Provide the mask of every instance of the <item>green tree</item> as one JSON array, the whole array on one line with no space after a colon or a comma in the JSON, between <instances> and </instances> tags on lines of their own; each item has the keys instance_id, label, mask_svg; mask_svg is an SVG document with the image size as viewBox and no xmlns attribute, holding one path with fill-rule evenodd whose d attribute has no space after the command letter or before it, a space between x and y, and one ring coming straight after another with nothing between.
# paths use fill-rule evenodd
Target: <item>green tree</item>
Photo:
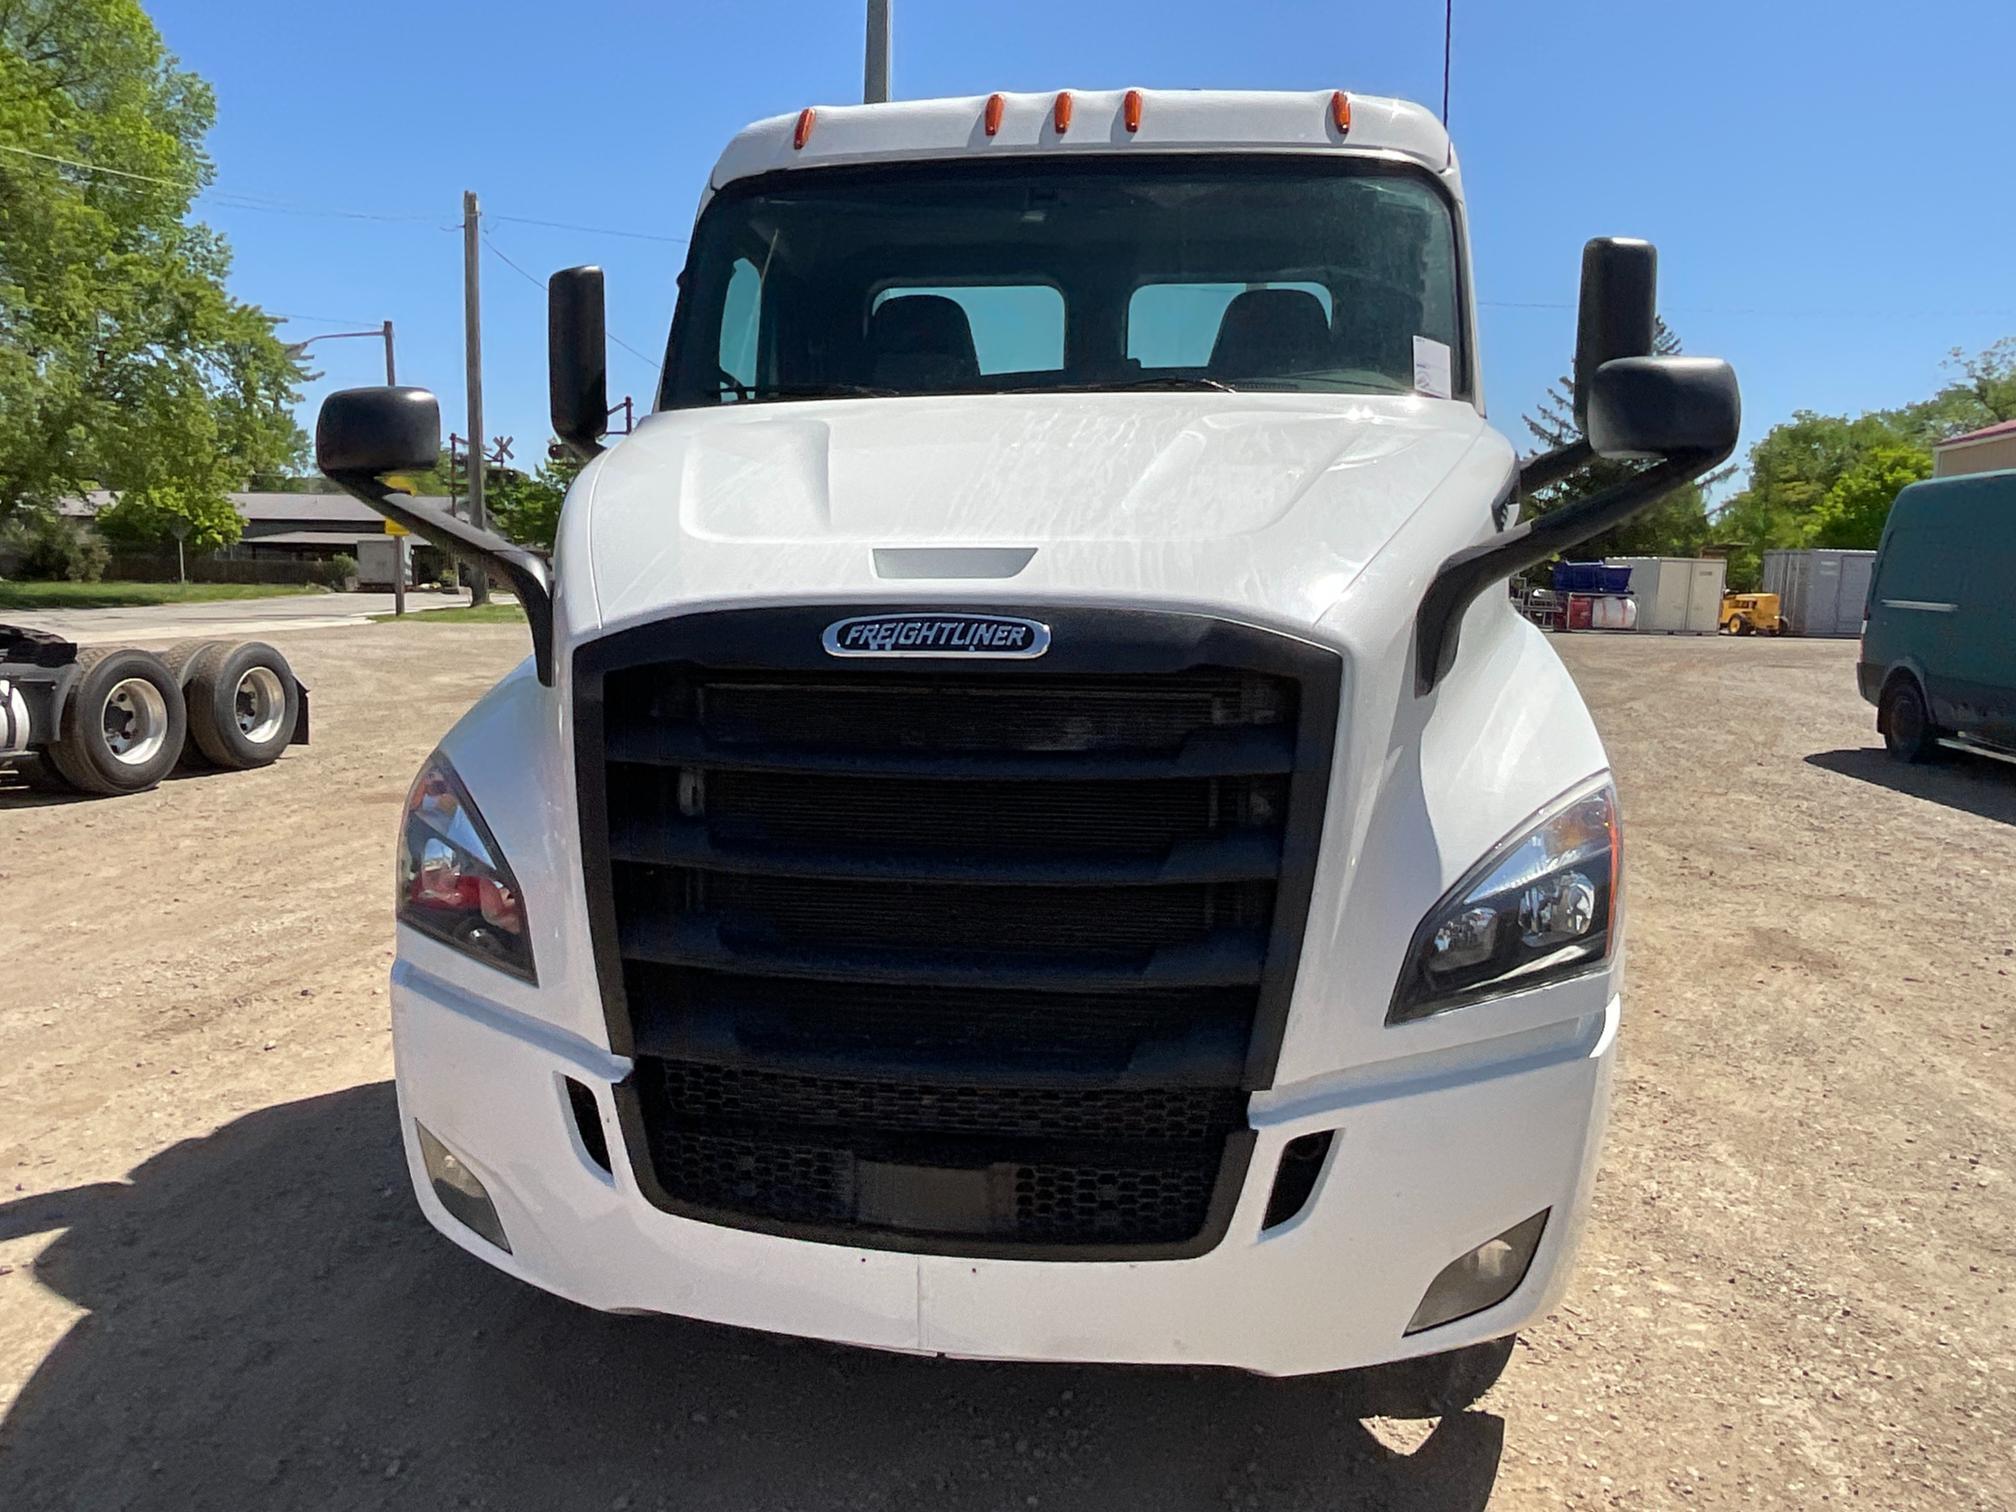
<instances>
[{"instance_id":1,"label":"green tree","mask_svg":"<svg viewBox=\"0 0 2016 1512\"><path fill-rule=\"evenodd\" d=\"M1692 484L1676 490L1652 508L1575 549L1577 560L1608 556L1691 556L1699 554L1712 535L1702 485ZM1590 496L1640 472L1647 464L1599 459L1564 480L1539 491L1524 504L1526 515L1540 515ZM1539 409L1523 421L1543 452L1568 443L1581 436L1574 421L1571 378L1564 376L1548 389ZM1661 319L1655 329L1654 351L1660 355L1677 355L1681 350L1680 340Z\"/></svg>"},{"instance_id":2,"label":"green tree","mask_svg":"<svg viewBox=\"0 0 2016 1512\"><path fill-rule=\"evenodd\" d=\"M1853 419L1801 410L1765 434L1750 450L1748 483L1714 516L1714 541L1728 549L1730 589L1743 592L1759 585L1764 551L1811 545L1815 513L1841 477L1877 448L1909 445L1904 428L1894 415L1872 413Z\"/></svg>"},{"instance_id":3,"label":"green tree","mask_svg":"<svg viewBox=\"0 0 2016 1512\"><path fill-rule=\"evenodd\" d=\"M299 375L261 312L226 293L229 251L219 234L187 219L194 196L213 175L202 144L215 112L209 86L170 57L137 0L0 0L0 518L102 485L123 496L107 529L138 540L180 514L203 539L235 538L236 522L217 515L224 493L257 471L283 469L303 452L303 437L291 416Z\"/></svg>"},{"instance_id":4,"label":"green tree","mask_svg":"<svg viewBox=\"0 0 2016 1512\"><path fill-rule=\"evenodd\" d=\"M570 457L542 462L535 473L529 475L515 470L501 470L486 476L486 508L495 527L502 533L520 544L551 550L556 536L561 509L567 490L583 464Z\"/></svg>"},{"instance_id":5,"label":"green tree","mask_svg":"<svg viewBox=\"0 0 2016 1512\"><path fill-rule=\"evenodd\" d=\"M1972 357L1955 347L1944 365L1960 375L1959 380L1948 388L1932 404L1963 398L1973 404L1973 414L1960 409L1953 429L1942 432L1941 437L2016 419L2016 337L2006 337Z\"/></svg>"},{"instance_id":6,"label":"green tree","mask_svg":"<svg viewBox=\"0 0 2016 1512\"><path fill-rule=\"evenodd\" d=\"M1929 451L1907 445L1886 445L1873 448L1839 477L1812 514L1811 545L1853 549L1877 548L1892 504L1905 486L1931 476L1932 460Z\"/></svg>"},{"instance_id":7,"label":"green tree","mask_svg":"<svg viewBox=\"0 0 2016 1512\"><path fill-rule=\"evenodd\" d=\"M147 489L129 491L95 517L99 531L116 545L144 547L175 538L179 527L186 550L193 552L209 551L233 544L241 536L243 521L233 503L220 492L201 491L166 482Z\"/></svg>"}]
</instances>

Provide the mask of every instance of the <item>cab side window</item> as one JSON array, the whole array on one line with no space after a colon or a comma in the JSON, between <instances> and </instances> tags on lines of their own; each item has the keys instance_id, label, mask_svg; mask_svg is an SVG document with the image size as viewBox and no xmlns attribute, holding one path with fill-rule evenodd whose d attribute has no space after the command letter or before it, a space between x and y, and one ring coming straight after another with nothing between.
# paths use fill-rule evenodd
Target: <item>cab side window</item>
<instances>
[{"instance_id":1,"label":"cab side window","mask_svg":"<svg viewBox=\"0 0 2016 1512\"><path fill-rule=\"evenodd\" d=\"M762 297L762 278L754 263L746 258L739 258L733 264L724 295L717 352L718 365L724 375L723 383L730 382L745 389L755 384L757 376ZM723 401L732 401L738 394L731 388L722 395Z\"/></svg>"}]
</instances>

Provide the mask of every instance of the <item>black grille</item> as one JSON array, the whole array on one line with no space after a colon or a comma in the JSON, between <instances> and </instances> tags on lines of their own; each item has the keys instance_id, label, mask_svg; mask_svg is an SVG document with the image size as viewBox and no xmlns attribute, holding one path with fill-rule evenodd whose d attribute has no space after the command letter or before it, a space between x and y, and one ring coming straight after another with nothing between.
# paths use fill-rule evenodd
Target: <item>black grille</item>
<instances>
[{"instance_id":1,"label":"black grille","mask_svg":"<svg viewBox=\"0 0 2016 1512\"><path fill-rule=\"evenodd\" d=\"M872 1138L882 1132L924 1132L943 1136L1004 1135L1037 1139L1095 1135L1124 1143L1208 1144L1221 1138L1243 1115L1243 1097L1234 1089L1163 1089L996 1086L799 1075L757 1068L663 1062L658 1064L666 1114L675 1121L697 1127L760 1130L782 1126Z\"/></svg>"},{"instance_id":2,"label":"black grille","mask_svg":"<svg viewBox=\"0 0 2016 1512\"><path fill-rule=\"evenodd\" d=\"M1301 932L1335 714L1335 658L1285 638L1189 617L1089 612L1052 616L1054 648L1041 664L935 659L868 667L819 655L820 609L695 616L590 645L576 662L589 897L614 1044L637 1056L638 1072L620 1093L633 1162L655 1201L695 1217L846 1242L962 1253L1157 1257L1207 1249L1221 1233L1244 1173L1246 1092L1270 1077Z\"/></svg>"}]
</instances>

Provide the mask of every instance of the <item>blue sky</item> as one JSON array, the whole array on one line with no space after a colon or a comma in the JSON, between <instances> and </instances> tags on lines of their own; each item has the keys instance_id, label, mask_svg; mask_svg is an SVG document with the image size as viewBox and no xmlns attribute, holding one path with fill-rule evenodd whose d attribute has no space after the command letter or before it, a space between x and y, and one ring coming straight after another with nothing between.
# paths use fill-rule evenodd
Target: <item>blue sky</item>
<instances>
[{"instance_id":1,"label":"blue sky","mask_svg":"<svg viewBox=\"0 0 2016 1512\"><path fill-rule=\"evenodd\" d=\"M1730 358L1746 390L1745 446L1798 407L1852 412L1906 402L1934 389L1945 353L2016 334L2016 161L2009 108L2016 8L2005 0L1931 0L1909 8L1851 0L1606 0L1457 0L1452 127L1463 160L1482 313L1484 372L1494 420L1524 446L1519 419L1569 360L1579 245L1592 234L1645 235L1661 247L1662 310L1691 351ZM858 97L862 43L860 0L571 7L520 0L372 0L247 8L203 0L151 0L167 44L217 88L216 191L199 205L235 248L234 292L292 320L285 339L393 318L402 380L436 389L452 428L461 429L460 192L481 194L495 250L482 264L488 431L515 434L522 460L546 439L543 294L502 259L538 275L591 260L609 270L611 331L653 358L662 348L683 248L684 237L709 166L733 130L759 116ZM1443 7L1435 0L1362 7L1332 3L895 0L897 96L1076 87L1337 87L1439 102ZM328 389L383 380L378 348L361 340L319 344L302 424ZM611 349L611 393L649 397L654 369L620 348Z\"/></svg>"}]
</instances>

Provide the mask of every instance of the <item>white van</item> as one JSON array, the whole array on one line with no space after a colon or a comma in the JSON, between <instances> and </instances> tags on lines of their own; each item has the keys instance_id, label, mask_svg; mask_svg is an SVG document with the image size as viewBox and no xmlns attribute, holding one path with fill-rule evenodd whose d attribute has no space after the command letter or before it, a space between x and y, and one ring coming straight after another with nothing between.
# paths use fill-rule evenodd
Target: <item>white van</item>
<instances>
[{"instance_id":1,"label":"white van","mask_svg":"<svg viewBox=\"0 0 2016 1512\"><path fill-rule=\"evenodd\" d=\"M402 1125L421 1206L461 1246L533 1284L607 1311L668 1313L890 1349L994 1358L1211 1364L1286 1375L1430 1356L1426 1390L1548 1308L1564 1287L1597 1162L1621 1004L1619 830L1607 759L1574 684L1501 585L1720 462L1737 437L1738 390L1724 363L1651 356L1654 254L1644 242L1593 242L1585 255L1577 404L1588 438L1524 465L1485 420L1461 183L1444 129L1420 106L1359 95L1128 91L1000 95L813 110L756 123L732 140L708 182L686 262L655 414L606 453L600 271L555 275L552 383L556 431L585 456L551 562L391 492L381 478L435 457L438 407L419 389L352 390L327 401L317 437L325 472L414 531L486 562L526 604L535 654L465 715L419 775L404 820L393 1016ZM1635 479L1535 523L1516 523L1521 495L1597 456L1647 458Z\"/></svg>"}]
</instances>

